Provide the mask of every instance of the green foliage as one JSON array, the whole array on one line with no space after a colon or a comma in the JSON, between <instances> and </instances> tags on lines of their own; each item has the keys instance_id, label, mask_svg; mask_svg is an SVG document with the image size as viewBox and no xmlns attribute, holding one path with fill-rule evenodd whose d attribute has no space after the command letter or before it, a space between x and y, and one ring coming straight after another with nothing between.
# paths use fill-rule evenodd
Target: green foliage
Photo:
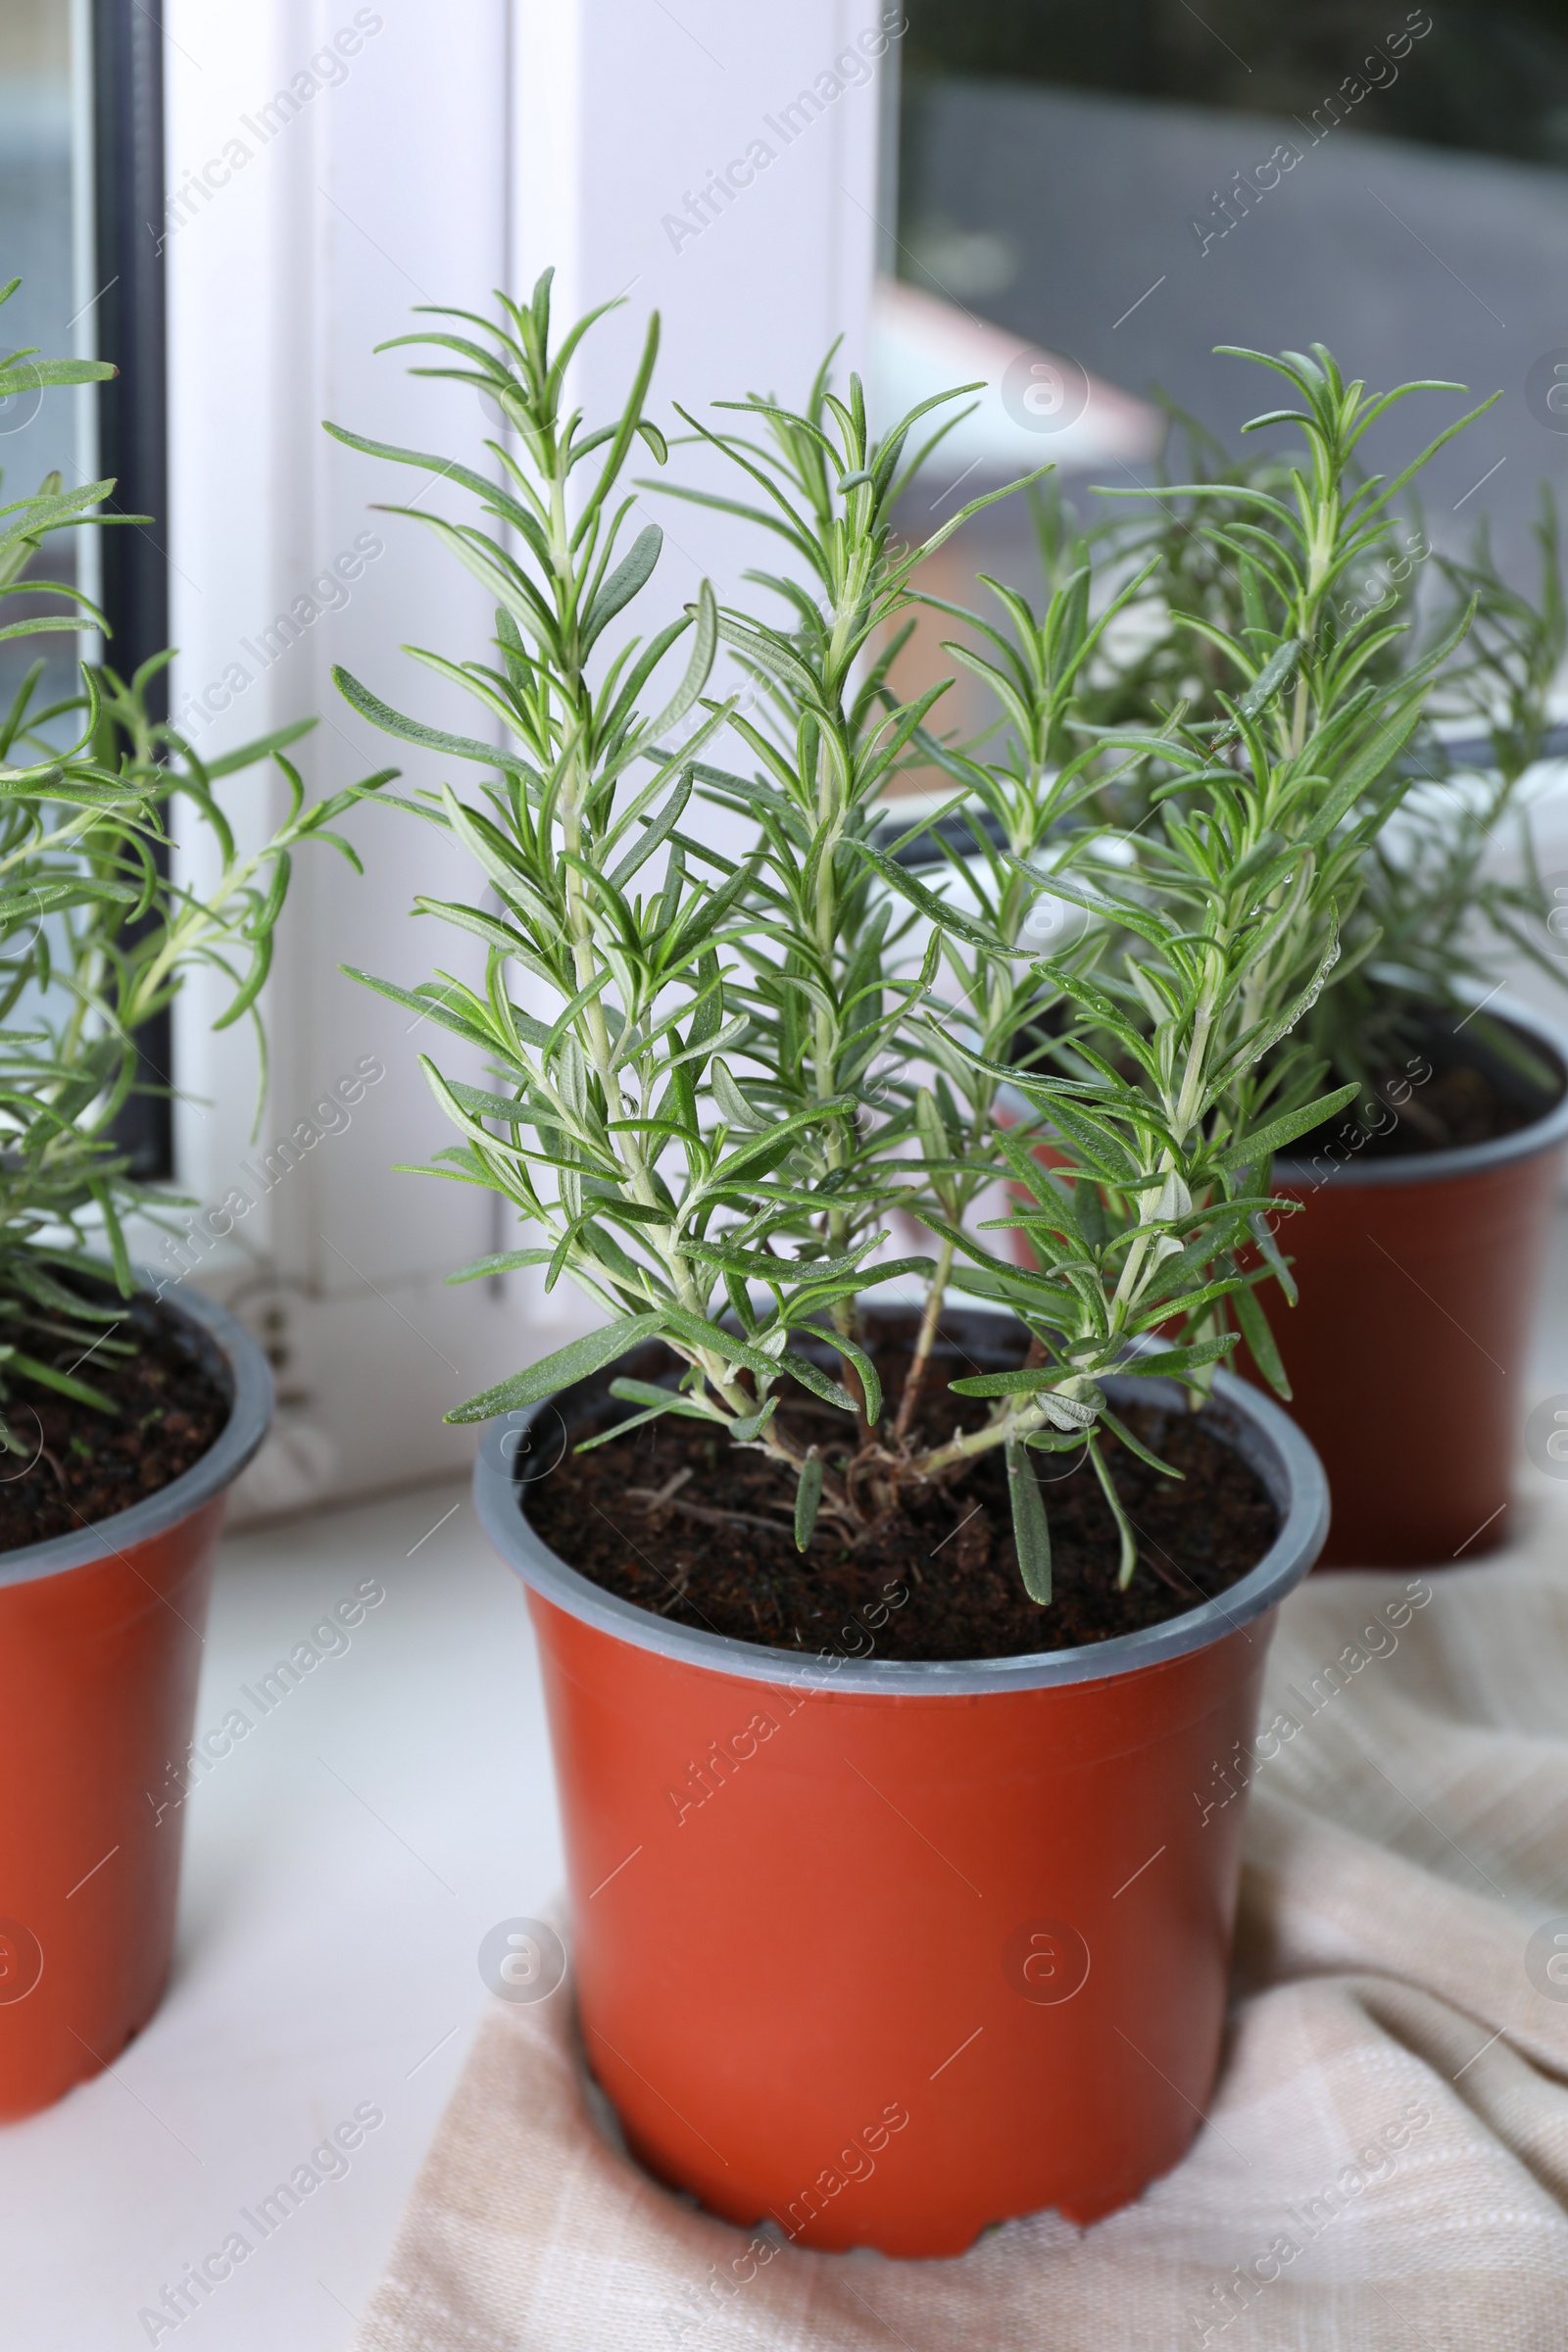
<instances>
[{"instance_id":1,"label":"green foliage","mask_svg":"<svg viewBox=\"0 0 1568 2352\"><path fill-rule=\"evenodd\" d=\"M102 1286L128 1298L135 1287L122 1222L133 1206L156 1216L169 1200L134 1182L113 1130L119 1113L139 1086L137 1037L196 966L218 970L231 989L219 1028L255 1014L297 843L321 838L355 860L330 824L357 797L350 791L306 808L301 778L281 753L313 722L304 721L209 763L172 728L150 719L147 696L172 656L160 654L125 681L106 666L83 666L81 693L45 707L36 700L44 662L31 665L0 724L0 1446L25 1450L29 1424L10 1425L26 1383L113 1410L87 1371L134 1348ZM7 625L0 635L75 629L94 609L73 589L24 576L24 567L53 530L106 519L92 511L112 482L63 496L53 475L38 494L6 508L0 549L0 593L54 593L69 599L65 613ZM288 781L289 813L259 850L239 848L217 786L271 756ZM24 353L0 366L0 389L93 380L116 372L101 364L38 361ZM161 847L205 835L210 878L199 887L162 870Z\"/></svg>"},{"instance_id":2,"label":"green foliage","mask_svg":"<svg viewBox=\"0 0 1568 2352\"><path fill-rule=\"evenodd\" d=\"M21 575L51 533L88 523L146 523L147 516L104 516L94 512L113 487L111 481L98 481L67 493L59 472L46 476L37 493L0 508L0 597L24 594L30 598L46 594L66 599L68 611L0 624L0 639L74 630L82 625L78 612L102 626L102 615L88 598L73 585ZM105 362L40 360L35 347L15 351L0 362L0 396L23 395L48 386L74 385L113 378L117 368ZM22 281L15 277L0 288L0 307L16 293Z\"/></svg>"},{"instance_id":3,"label":"green foliage","mask_svg":"<svg viewBox=\"0 0 1568 2352\"><path fill-rule=\"evenodd\" d=\"M1549 696L1568 649L1558 518L1552 494L1544 488L1536 531L1540 584L1534 599L1509 585L1498 572L1483 521L1469 559L1435 558L1439 588L1432 634L1450 644L1456 616L1471 612L1470 627L1439 672L1433 714L1446 722L1441 732L1423 728L1411 745L1414 780L1396 826L1368 845L1359 906L1348 935L1350 968L1344 985L1326 992L1309 1028L1312 1042L1339 1073L1362 1085L1362 1105L1371 1117L1396 1070L1425 1047L1423 1016L1434 1006L1464 1014L1506 1056L1519 1053L1507 1030L1472 1006L1496 991L1498 951L1511 947L1561 985L1568 974L1540 945L1551 904L1539 872L1523 788L1527 772L1541 760L1550 720ZM1475 764L1460 764L1447 748L1455 731L1488 747ZM1420 1121L1422 1105L1415 1101L1404 1114ZM1512 872L1498 856L1512 850Z\"/></svg>"},{"instance_id":4,"label":"green foliage","mask_svg":"<svg viewBox=\"0 0 1568 2352\"><path fill-rule=\"evenodd\" d=\"M874 1065L897 1042L908 991L887 986L889 939L900 927L868 851L876 796L921 713L892 710L874 638L902 613L918 550L894 549L888 516L910 466L916 413L880 446L869 443L859 384L843 404L820 375L804 416L757 399L741 405L770 443L693 426L749 477L755 503L704 496L785 541L808 581L777 579L790 626L717 610L706 586L695 608L646 640L619 620L653 576L662 533L651 523L620 553L636 494L616 490L637 439L662 464L664 441L642 412L659 340L654 321L622 413L592 431L563 410L565 368L591 318L552 349L548 272L526 308L502 301L499 321L442 311L471 332L432 329L412 338L447 356L435 369L491 397L514 438L489 444L495 476L328 428L368 453L439 472L478 501L479 523L416 514L497 597L494 658L454 663L431 652L416 658L465 688L503 729L505 748L434 732L340 674L349 701L394 735L436 746L494 773L466 799L451 784L405 805L463 842L494 894L495 907L420 899L419 907L483 942L483 988L444 975L398 997L481 1052L495 1083L479 1090L423 1066L464 1140L439 1154L434 1172L500 1191L549 1240L547 1284L567 1273L612 1317L657 1330L688 1367L687 1396L707 1414L801 1472L807 1453L773 1419L774 1389L785 1374L870 1428L881 1408L874 1368L853 1333L850 1303L871 1284L930 1262L866 1265L887 1202L906 1190L886 1166L889 1141ZM695 793L745 812L757 844L741 860L710 847L687 811ZM720 640L732 646L762 699L757 719L703 697ZM758 762L750 777L713 767L700 755L727 722ZM685 675L657 709L655 674L685 634ZM512 1000L512 967L546 993L548 1018ZM853 1522L854 1497L830 1478L821 1507ZM458 1408L464 1417L501 1409L493 1396Z\"/></svg>"},{"instance_id":5,"label":"green foliage","mask_svg":"<svg viewBox=\"0 0 1568 2352\"><path fill-rule=\"evenodd\" d=\"M1561 981L1564 967L1540 947L1547 905L1533 849L1522 780L1544 752L1551 688L1568 650L1556 504L1544 489L1537 530L1540 587L1532 598L1498 573L1484 521L1466 561L1435 554L1415 507L1403 512L1375 484L1377 528L1354 535L1323 622L1357 651L1362 677L1389 686L1445 648L1428 671L1430 704L1399 761L1404 793L1396 819L1366 838L1355 906L1345 909L1341 958L1300 1031L1338 1080L1358 1086L1357 1116L1379 1119L1378 1100L1428 1041L1423 1017L1434 1007L1462 1012L1494 989L1498 951L1511 947ZM1061 500L1039 495L1035 514L1043 573L1053 584L1091 554L1112 578L1136 574L1119 642L1077 697L1078 718L1108 731L1100 754L1103 773L1118 732L1159 730L1179 707L1190 723L1217 719L1232 665L1223 646L1246 642L1254 578L1235 550L1285 540L1293 468L1285 452L1231 456L1194 420L1172 409L1174 434L1192 465L1186 479L1165 480L1134 521L1102 518L1086 529ZM1116 778L1111 820L1133 831L1171 771L1153 757ZM1489 752L1461 766L1446 748L1456 735L1486 743ZM1483 1013L1475 1026L1506 1054L1509 1037ZM1366 481L1352 459L1348 477L1354 490Z\"/></svg>"},{"instance_id":6,"label":"green foliage","mask_svg":"<svg viewBox=\"0 0 1568 2352\"><path fill-rule=\"evenodd\" d=\"M1261 1329L1250 1287L1283 1264L1265 1226L1268 1157L1348 1099L1296 1036L1340 956L1371 844L1406 790L1400 759L1462 624L1412 662L1389 663L1382 624L1340 625L1334 603L1428 451L1392 483L1351 480L1362 433L1416 386L1372 399L1323 353L1269 361L1296 392L1305 459L1275 481L1188 485L1187 572L1241 580L1240 621L1217 607L1184 616L1214 671L1203 710L1104 710L1106 643L1160 561L1147 549L1095 620L1090 550L1056 534L1057 570L1043 612L991 581L1000 616L953 658L983 676L1007 717L1004 747L948 745L933 730L934 694L902 701L889 671L917 601L910 574L973 507L921 546L896 539L892 506L919 459L917 411L876 441L856 377L841 400L823 368L800 412L757 396L719 406L742 429L686 419L699 443L745 477L736 495L670 485L788 549L788 569L747 575L784 618L699 603L648 640L616 623L655 573L657 525L619 552L634 497L612 501L635 439L666 454L645 412L658 321L619 416L591 429L564 411L565 364L591 319L551 350L548 273L530 302L417 335L508 419L488 473L339 433L359 448L446 476L478 502L479 522L416 514L495 595L496 646L485 659L416 658L468 691L503 731L503 747L428 729L345 676L343 692L380 725L484 771L465 798L450 783L403 805L463 842L492 898L418 906L485 946L483 985L443 974L396 997L480 1052L492 1080L480 1088L425 1067L460 1135L434 1172L501 1192L543 1242L500 1260L570 1275L611 1318L608 1330L460 1409L461 1418L501 1410L657 1332L684 1366L677 1387L615 1383L640 1416L696 1412L795 1473L803 1545L820 1514L855 1540L910 1486L950 1482L989 1449L1005 1447L1021 1573L1038 1602L1050 1595L1050 1537L1031 1453L1088 1451L1118 1525L1124 1583L1138 1556L1101 1444L1142 1446L1105 1401L1110 1373L1170 1374L1200 1393L1242 1330ZM950 1384L990 1403L981 1426L926 1444L917 1406L950 1284L1008 1305L1031 1337L1023 1367ZM946 867L932 888L876 833L887 780L912 759L935 762L953 782ZM908 1270L930 1276L925 1313L903 1396L887 1410L859 1316L872 1285ZM988 1249L975 1204L1000 1177L1019 1188L1035 1271ZM806 1446L775 1411L790 1379L846 1415L840 1443ZM938 1259L872 1259L895 1200L939 1237ZM1076 935L1054 956L1039 955L1029 920L1041 904L1075 911ZM686 677L653 720L637 706L684 632ZM706 799L741 823L739 856L707 844L691 809ZM745 708L705 691L721 642L750 685Z\"/></svg>"},{"instance_id":7,"label":"green foliage","mask_svg":"<svg viewBox=\"0 0 1568 2352\"><path fill-rule=\"evenodd\" d=\"M125 1298L135 1288L122 1222L132 1206L157 1217L168 1200L134 1182L113 1132L118 1113L139 1086L137 1037L197 965L218 970L231 991L218 1028L251 1015L269 968L294 847L309 838L330 841L354 862L352 850L328 829L356 795L346 792L306 808L301 777L282 753L309 721L206 764L172 728L149 720L147 689L170 656L148 662L127 684L109 669L84 668L84 696L33 710L41 662L27 672L0 736L0 1401L11 1397L19 1375L85 1402L108 1402L69 1366L90 1349L95 1363L131 1351L131 1342L107 1335L121 1318L71 1277L101 1277ZM239 849L216 788L221 779L274 757L289 785L290 811L262 849ZM200 889L161 871L154 847L176 838L189 846L192 816L213 845L215 873ZM48 742L64 721L82 730L67 753L52 753Z\"/></svg>"},{"instance_id":8,"label":"green foliage","mask_svg":"<svg viewBox=\"0 0 1568 2352\"><path fill-rule=\"evenodd\" d=\"M1192 721L1179 704L1157 731L1127 725L1089 740L1155 772L1135 826L1094 820L1061 832L1083 767L1023 760L1014 781L1042 817L1033 863L1006 848L966 863L985 930L1016 939L999 874L1079 908L1086 928L1075 951L1032 965L1035 1011L1054 1012L1050 1068L1009 1061L1001 1049L1018 1022L1016 983L993 948L943 944L960 995L925 1015L923 1050L969 1111L968 1185L1002 1153L1024 1204L1001 1222L1027 1234L1038 1269L1021 1277L938 1205L925 1211L956 1256L958 1286L1009 1301L1036 1339L1039 1361L1022 1372L954 1383L958 1393L996 1396L994 1425L927 1456L928 1473L996 1439L1086 1446L1098 1467L1108 1372L1166 1373L1200 1388L1244 1330L1279 1378L1250 1289L1273 1268L1245 1262L1262 1237L1269 1156L1348 1102L1351 1087L1321 1092L1322 1058L1295 1037L1334 968L1370 845L1407 788L1398 762L1453 637L1403 669L1378 670L1379 624L1341 629L1332 603L1347 570L1378 537L1393 484L1350 485L1351 454L1370 421L1417 386L1372 401L1320 351L1267 364L1294 384L1307 456L1282 489L1225 483L1216 519L1193 523L1209 574L1226 563L1242 582L1242 626L1194 613L1186 625L1220 657L1230 687L1214 687L1215 717ZM1042 666L1013 724L1016 746L1041 744L1052 693ZM1008 1007L989 1046L965 1038L961 1013L990 988ZM999 1135L992 1114L996 1086L1011 1079L1036 1125ZM1049 1174L1032 1155L1042 1130L1067 1164ZM1128 1356L1130 1344L1174 1327L1177 1344ZM1075 570L1053 591L1051 616L1080 593ZM1033 615L1012 611L1019 648L1033 642ZM943 1136L956 1159L962 1122ZM1124 1534L1124 1579L1136 1555ZM1181 494L1206 506L1203 484Z\"/></svg>"}]
</instances>

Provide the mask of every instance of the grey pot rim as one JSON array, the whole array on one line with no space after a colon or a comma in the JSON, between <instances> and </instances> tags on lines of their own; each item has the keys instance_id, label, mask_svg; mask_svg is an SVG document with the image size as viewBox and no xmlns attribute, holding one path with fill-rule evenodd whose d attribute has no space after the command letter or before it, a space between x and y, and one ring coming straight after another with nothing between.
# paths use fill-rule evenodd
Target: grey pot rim
<instances>
[{"instance_id":1,"label":"grey pot rim","mask_svg":"<svg viewBox=\"0 0 1568 2352\"><path fill-rule=\"evenodd\" d=\"M231 1314L199 1292L187 1292L176 1301L166 1296L159 1302L207 1337L223 1357L234 1386L229 1417L212 1446L189 1470L128 1508L68 1534L0 1553L0 1590L68 1572L117 1555L176 1526L233 1482L255 1454L268 1432L273 1410L273 1385L267 1357L250 1332ZM135 1297L156 1296L157 1276L139 1267L140 1285Z\"/></svg>"},{"instance_id":2,"label":"grey pot rim","mask_svg":"<svg viewBox=\"0 0 1568 2352\"><path fill-rule=\"evenodd\" d=\"M1214 1394L1235 1415L1237 1447L1267 1485L1282 1518L1275 1542L1255 1567L1221 1595L1161 1624L1095 1644L981 1660L891 1660L776 1649L672 1623L611 1593L568 1566L536 1535L523 1514L509 1461L509 1442L553 1405L549 1398L487 1425L472 1477L479 1521L501 1557L533 1592L594 1628L675 1662L760 1683L908 1698L962 1697L1104 1681L1148 1669L1213 1644L1271 1611L1313 1566L1328 1532L1329 1487L1319 1458L1302 1432L1260 1391L1221 1371ZM1145 1399L1180 1403L1184 1394L1173 1380L1141 1379L1124 1383ZM1114 1379L1104 1384L1112 1395L1123 1383Z\"/></svg>"},{"instance_id":3,"label":"grey pot rim","mask_svg":"<svg viewBox=\"0 0 1568 2352\"><path fill-rule=\"evenodd\" d=\"M1384 1187L1444 1182L1485 1172L1556 1149L1568 1140L1568 1088L1567 1084L1556 1104L1544 1117L1523 1128L1481 1144L1378 1160L1334 1161L1321 1170L1317 1161L1279 1155L1273 1161L1273 1176L1283 1185L1318 1189L1322 1186ZM1553 1054L1568 1079L1568 1032L1531 1006L1505 996L1483 1000L1489 1012L1521 1031Z\"/></svg>"}]
</instances>

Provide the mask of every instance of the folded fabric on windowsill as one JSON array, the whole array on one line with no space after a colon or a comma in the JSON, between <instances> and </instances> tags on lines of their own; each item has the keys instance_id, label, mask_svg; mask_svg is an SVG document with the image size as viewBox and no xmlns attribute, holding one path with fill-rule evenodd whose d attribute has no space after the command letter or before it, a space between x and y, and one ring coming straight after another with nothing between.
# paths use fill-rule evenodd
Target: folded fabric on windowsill
<instances>
[{"instance_id":1,"label":"folded fabric on windowsill","mask_svg":"<svg viewBox=\"0 0 1568 2352\"><path fill-rule=\"evenodd\" d=\"M1048 2213L993 2230L959 2260L918 2263L810 2252L716 2222L659 2187L617 2150L576 2047L568 1986L536 2005L492 2005L411 2199L385 2278L363 2319L356 2352L866 2352L903 2343L911 2352L1014 2352L1026 2344L1141 2352L1222 2344L1262 2352L1346 2345L1359 2352L1546 2352L1568 2342L1568 1963L1547 1976L1554 1928L1568 1940L1568 1517L1555 1515L1510 1555L1428 1576L1343 1574L1313 1576L1284 1605L1260 1722L1291 1722L1243 1762L1250 1808L1230 2035L1210 2113L1186 2160L1132 2206L1084 2231Z\"/></svg>"}]
</instances>

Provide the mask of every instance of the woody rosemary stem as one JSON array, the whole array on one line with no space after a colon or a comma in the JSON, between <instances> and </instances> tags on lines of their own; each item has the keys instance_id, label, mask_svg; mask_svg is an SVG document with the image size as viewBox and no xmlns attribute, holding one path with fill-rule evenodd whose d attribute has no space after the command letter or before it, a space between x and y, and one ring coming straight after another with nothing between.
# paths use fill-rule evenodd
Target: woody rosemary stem
<instances>
[{"instance_id":1,"label":"woody rosemary stem","mask_svg":"<svg viewBox=\"0 0 1568 2352\"><path fill-rule=\"evenodd\" d=\"M894 1430L895 1440L902 1444L906 1440L920 1396L955 1259L955 1244L945 1241L941 1248L928 1292L911 1359L906 1373Z\"/></svg>"}]
</instances>

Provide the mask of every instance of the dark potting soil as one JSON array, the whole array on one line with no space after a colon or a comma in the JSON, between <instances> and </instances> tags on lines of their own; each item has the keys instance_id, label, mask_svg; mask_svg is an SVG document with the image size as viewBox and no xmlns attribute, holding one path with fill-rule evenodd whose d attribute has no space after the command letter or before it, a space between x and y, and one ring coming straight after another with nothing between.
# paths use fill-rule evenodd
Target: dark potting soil
<instances>
[{"instance_id":1,"label":"dark potting soil","mask_svg":"<svg viewBox=\"0 0 1568 2352\"><path fill-rule=\"evenodd\" d=\"M1509 1100L1484 1070L1462 1064L1437 1071L1417 1088L1401 1073L1385 1074L1376 1089L1376 1101L1368 1104L1371 1119L1383 1123L1364 1127L1347 1113L1320 1126L1291 1148L1290 1158L1310 1160L1314 1155L1383 1159L1407 1157L1483 1144L1521 1130L1545 1114L1544 1109Z\"/></svg>"},{"instance_id":2,"label":"dark potting soil","mask_svg":"<svg viewBox=\"0 0 1568 2352\"><path fill-rule=\"evenodd\" d=\"M100 1348L76 1372L116 1403L113 1415L71 1399L30 1381L13 1381L5 1413L24 1452L0 1456L0 1552L59 1536L109 1518L162 1489L194 1465L218 1439L229 1416L230 1399L217 1375L199 1359L182 1325L148 1299L137 1299L127 1306L125 1324L113 1336L139 1339L138 1352L131 1358L112 1357ZM81 1354L79 1346L60 1360L64 1369Z\"/></svg>"},{"instance_id":3,"label":"dark potting soil","mask_svg":"<svg viewBox=\"0 0 1568 2352\"><path fill-rule=\"evenodd\" d=\"M1378 1072L1357 1103L1290 1147L1290 1161L1405 1158L1480 1145L1519 1132L1547 1116L1561 1099L1567 1074L1555 1068L1555 1057L1536 1039L1510 1022L1487 1015L1494 1037L1466 1025L1473 1017L1417 1005L1404 1015L1409 1039L1420 1048L1402 1066ZM1494 1030L1508 1031L1522 1062L1504 1055L1495 1044Z\"/></svg>"},{"instance_id":4,"label":"dark potting soil","mask_svg":"<svg viewBox=\"0 0 1568 2352\"><path fill-rule=\"evenodd\" d=\"M1029 1454L1045 1497L1053 1546L1054 1601L1041 1608L1024 1593L1017 1567L1002 1449L983 1455L953 1486L917 1492L854 1549L822 1519L805 1554L794 1547L792 1481L764 1455L672 1414L584 1454L567 1449L552 1472L518 1491L530 1524L564 1561L609 1592L672 1621L791 1652L832 1650L891 1659L983 1659L1098 1642L1173 1618L1227 1589L1254 1567L1276 1536L1279 1516L1261 1482L1227 1440L1224 1408L1118 1407L1141 1441L1185 1475L1166 1479L1109 1437L1103 1451L1139 1541L1139 1564L1127 1592L1118 1592L1115 1525L1091 1466L1081 1456ZM938 1346L927 1372L928 1435L981 1425L986 1403L946 1395L947 1381L977 1367L960 1347ZM606 1392L619 1366L556 1400L574 1443L628 1415ZM780 1406L779 1419L837 1463L848 1417L801 1392ZM903 1329L891 1344L872 1347L893 1413L909 1337ZM1026 1336L1014 1325L1016 1347L987 1347L981 1370L1022 1361ZM638 1378L667 1377L673 1360L663 1348L639 1351Z\"/></svg>"}]
</instances>

